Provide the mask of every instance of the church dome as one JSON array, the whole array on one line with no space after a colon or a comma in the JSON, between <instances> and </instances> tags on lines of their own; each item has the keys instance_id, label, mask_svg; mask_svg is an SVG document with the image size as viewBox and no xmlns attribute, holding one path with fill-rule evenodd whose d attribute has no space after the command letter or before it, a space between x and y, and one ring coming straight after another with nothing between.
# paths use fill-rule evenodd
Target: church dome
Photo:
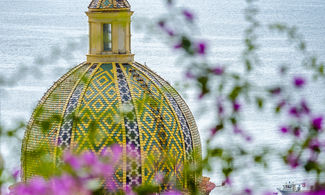
<instances>
[{"instance_id":1,"label":"church dome","mask_svg":"<svg viewBox=\"0 0 325 195\"><path fill-rule=\"evenodd\" d=\"M73 68L59 79L45 94L39 103L32 116L26 130L22 146L22 159L23 181L40 174L40 167L43 156L36 153L42 151L51 162L49 166L56 166L61 150L69 150L78 153L90 150L98 155L112 144L119 144L123 150L123 154L132 155L134 162L130 160L125 160L122 170L116 170L114 181L119 186L133 186L153 181L158 172L162 172L168 176L176 178L176 185L185 185L184 179L185 175L183 168L189 163L197 163L201 155L201 146L199 133L194 118L185 102L171 85L147 67L134 61L127 41L130 36L128 32L131 15L127 9L126 14L119 14L118 19L124 16L123 25L110 25L111 30L105 31L107 24L111 24L112 17L93 15L92 10L87 13L91 22L90 29L90 50L87 57L87 61ZM105 51L105 36L101 34L99 43L97 34L93 32L102 33L110 33L111 39ZM162 160L166 154L174 158L173 162L166 162ZM125 38L123 45L119 43L121 36ZM193 158L192 153L199 154L198 158ZM108 11L104 14L115 14ZM96 31L99 26L102 30ZM95 0L92 2L103 2ZM116 1L121 3L126 1ZM97 44L102 44L99 48Z\"/></svg>"}]
</instances>

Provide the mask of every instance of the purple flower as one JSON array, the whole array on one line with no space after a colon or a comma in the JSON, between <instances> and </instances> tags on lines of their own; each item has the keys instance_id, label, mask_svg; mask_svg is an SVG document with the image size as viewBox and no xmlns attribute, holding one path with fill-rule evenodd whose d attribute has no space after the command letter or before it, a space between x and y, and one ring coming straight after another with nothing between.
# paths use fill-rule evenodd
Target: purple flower
<instances>
[{"instance_id":1,"label":"purple flower","mask_svg":"<svg viewBox=\"0 0 325 195\"><path fill-rule=\"evenodd\" d=\"M217 132L218 131L217 128L212 128L211 131L211 135L214 136Z\"/></svg>"},{"instance_id":2,"label":"purple flower","mask_svg":"<svg viewBox=\"0 0 325 195\"><path fill-rule=\"evenodd\" d=\"M182 48L182 43L178 43L174 45L174 49L178 49Z\"/></svg>"},{"instance_id":3,"label":"purple flower","mask_svg":"<svg viewBox=\"0 0 325 195\"><path fill-rule=\"evenodd\" d=\"M170 29L166 29L167 34L170 36L174 36L175 35L174 31Z\"/></svg>"},{"instance_id":4,"label":"purple flower","mask_svg":"<svg viewBox=\"0 0 325 195\"><path fill-rule=\"evenodd\" d=\"M222 67L216 67L211 70L213 74L220 76L221 75L224 73L224 68Z\"/></svg>"},{"instance_id":5,"label":"purple flower","mask_svg":"<svg viewBox=\"0 0 325 195\"><path fill-rule=\"evenodd\" d=\"M293 168L297 168L299 166L299 162L298 162L299 160L297 156L291 153L292 154L288 154L287 159L288 164Z\"/></svg>"},{"instance_id":6,"label":"purple flower","mask_svg":"<svg viewBox=\"0 0 325 195\"><path fill-rule=\"evenodd\" d=\"M34 194L46 194L47 188L47 184L45 180L43 178L39 177L35 177L31 179L29 183L28 187L33 193Z\"/></svg>"},{"instance_id":7,"label":"purple flower","mask_svg":"<svg viewBox=\"0 0 325 195\"><path fill-rule=\"evenodd\" d=\"M162 184L165 176L165 174L161 172L160 172L156 174L154 179L156 183L157 182L158 184Z\"/></svg>"},{"instance_id":8,"label":"purple flower","mask_svg":"<svg viewBox=\"0 0 325 195\"><path fill-rule=\"evenodd\" d=\"M234 112L238 112L240 110L241 106L242 105L237 102L238 101L233 101L232 105L233 103L233 108Z\"/></svg>"},{"instance_id":9,"label":"purple flower","mask_svg":"<svg viewBox=\"0 0 325 195\"><path fill-rule=\"evenodd\" d=\"M296 137L300 137L301 131L299 128L295 128L293 131L293 132Z\"/></svg>"},{"instance_id":10,"label":"purple flower","mask_svg":"<svg viewBox=\"0 0 325 195\"><path fill-rule=\"evenodd\" d=\"M321 143L317 140L319 139L314 138L316 139L312 139L309 143L309 148L314 151L315 151L319 150Z\"/></svg>"},{"instance_id":11,"label":"purple flower","mask_svg":"<svg viewBox=\"0 0 325 195\"><path fill-rule=\"evenodd\" d=\"M281 94L282 90L280 87L278 87L271 89L270 92L272 95L277 95Z\"/></svg>"},{"instance_id":12,"label":"purple flower","mask_svg":"<svg viewBox=\"0 0 325 195\"><path fill-rule=\"evenodd\" d=\"M204 98L205 94L202 92L201 92L198 97L200 100Z\"/></svg>"},{"instance_id":13,"label":"purple flower","mask_svg":"<svg viewBox=\"0 0 325 195\"><path fill-rule=\"evenodd\" d=\"M163 21L159 21L158 24L159 27L164 28L165 26L165 22Z\"/></svg>"},{"instance_id":14,"label":"purple flower","mask_svg":"<svg viewBox=\"0 0 325 195\"><path fill-rule=\"evenodd\" d=\"M123 149L120 145L116 144L115 143L112 147L111 145L112 154L113 152L112 156L113 164L117 164L120 160L122 156Z\"/></svg>"},{"instance_id":15,"label":"purple flower","mask_svg":"<svg viewBox=\"0 0 325 195\"><path fill-rule=\"evenodd\" d=\"M301 103L301 108L303 113L308 114L310 113L310 109L309 106L308 106L306 101L302 100Z\"/></svg>"},{"instance_id":16,"label":"purple flower","mask_svg":"<svg viewBox=\"0 0 325 195\"><path fill-rule=\"evenodd\" d=\"M304 78L302 77L294 77L294 85L298 88L300 88L304 86L306 82Z\"/></svg>"},{"instance_id":17,"label":"purple flower","mask_svg":"<svg viewBox=\"0 0 325 195\"><path fill-rule=\"evenodd\" d=\"M280 108L283 108L286 104L286 100L281 100L278 104L277 106Z\"/></svg>"},{"instance_id":18,"label":"purple flower","mask_svg":"<svg viewBox=\"0 0 325 195\"><path fill-rule=\"evenodd\" d=\"M312 119L312 124L313 128L314 128L318 131L320 131L322 128L323 121L323 117L321 115L320 117L316 117Z\"/></svg>"},{"instance_id":19,"label":"purple flower","mask_svg":"<svg viewBox=\"0 0 325 195\"><path fill-rule=\"evenodd\" d=\"M98 160L96 156L93 152L89 151L84 153L83 153L82 157L83 161L86 165L91 166L93 165L94 166L97 164Z\"/></svg>"},{"instance_id":20,"label":"purple flower","mask_svg":"<svg viewBox=\"0 0 325 195\"><path fill-rule=\"evenodd\" d=\"M304 193L304 195L324 195L325 194L325 190L317 190L319 191L309 192Z\"/></svg>"},{"instance_id":21,"label":"purple flower","mask_svg":"<svg viewBox=\"0 0 325 195\"><path fill-rule=\"evenodd\" d=\"M246 134L245 139L247 142L251 142L252 141L252 137L251 136L247 136Z\"/></svg>"},{"instance_id":22,"label":"purple flower","mask_svg":"<svg viewBox=\"0 0 325 195\"><path fill-rule=\"evenodd\" d=\"M299 118L300 116L300 110L296 107L291 107L289 110L289 114L292 116Z\"/></svg>"},{"instance_id":23,"label":"purple flower","mask_svg":"<svg viewBox=\"0 0 325 195\"><path fill-rule=\"evenodd\" d=\"M241 129L236 126L235 126L233 130L235 134L242 134L243 132Z\"/></svg>"},{"instance_id":24,"label":"purple flower","mask_svg":"<svg viewBox=\"0 0 325 195\"><path fill-rule=\"evenodd\" d=\"M126 186L124 191L125 193L125 195L136 195L136 193L131 190L133 189L128 186Z\"/></svg>"},{"instance_id":25,"label":"purple flower","mask_svg":"<svg viewBox=\"0 0 325 195\"><path fill-rule=\"evenodd\" d=\"M194 79L195 77L196 76L191 73L193 72L187 71L185 75L186 77L186 78L190 79Z\"/></svg>"},{"instance_id":26,"label":"purple flower","mask_svg":"<svg viewBox=\"0 0 325 195\"><path fill-rule=\"evenodd\" d=\"M162 195L182 195L182 193L178 191L174 190L170 191L162 193Z\"/></svg>"},{"instance_id":27,"label":"purple flower","mask_svg":"<svg viewBox=\"0 0 325 195\"><path fill-rule=\"evenodd\" d=\"M118 188L116 184L112 179L109 178L107 179L105 185L106 183L106 188L110 191L115 192Z\"/></svg>"},{"instance_id":28,"label":"purple flower","mask_svg":"<svg viewBox=\"0 0 325 195\"><path fill-rule=\"evenodd\" d=\"M14 171L12 175L15 180L17 180L19 178L20 174L20 169L18 169Z\"/></svg>"},{"instance_id":29,"label":"purple flower","mask_svg":"<svg viewBox=\"0 0 325 195\"><path fill-rule=\"evenodd\" d=\"M197 42L196 49L197 53L201 55L205 55L206 53L206 44L203 42L199 42L198 44Z\"/></svg>"},{"instance_id":30,"label":"purple flower","mask_svg":"<svg viewBox=\"0 0 325 195\"><path fill-rule=\"evenodd\" d=\"M244 190L245 194L250 195L252 195L252 190L249 188L247 188Z\"/></svg>"},{"instance_id":31,"label":"purple flower","mask_svg":"<svg viewBox=\"0 0 325 195\"><path fill-rule=\"evenodd\" d=\"M289 132L289 127L285 126L282 126L280 129L281 133L285 134Z\"/></svg>"},{"instance_id":32,"label":"purple flower","mask_svg":"<svg viewBox=\"0 0 325 195\"><path fill-rule=\"evenodd\" d=\"M69 152L65 152L63 158L64 162L70 165L73 169L77 170L81 168L81 164L79 160L79 159Z\"/></svg>"},{"instance_id":33,"label":"purple flower","mask_svg":"<svg viewBox=\"0 0 325 195\"><path fill-rule=\"evenodd\" d=\"M188 10L183 10L183 14L188 21L192 22L194 19L194 15Z\"/></svg>"},{"instance_id":34,"label":"purple flower","mask_svg":"<svg viewBox=\"0 0 325 195\"><path fill-rule=\"evenodd\" d=\"M229 185L230 187L232 183L229 177L228 177L222 182L222 186Z\"/></svg>"}]
</instances>

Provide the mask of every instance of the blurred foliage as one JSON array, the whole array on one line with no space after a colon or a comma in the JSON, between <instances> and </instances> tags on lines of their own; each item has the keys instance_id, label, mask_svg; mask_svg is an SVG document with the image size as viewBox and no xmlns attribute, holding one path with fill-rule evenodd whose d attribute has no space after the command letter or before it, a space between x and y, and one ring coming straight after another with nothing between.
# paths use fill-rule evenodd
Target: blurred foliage
<instances>
[{"instance_id":1,"label":"blurred foliage","mask_svg":"<svg viewBox=\"0 0 325 195\"><path fill-rule=\"evenodd\" d=\"M321 190L324 182L325 166L324 157L325 151L324 140L323 113L314 113L309 104L309 100L303 99L307 81L325 80L324 64L313 53L308 50L307 44L297 27L282 23L265 24L257 19L259 12L256 0L246 0L247 5L244 11L244 17L247 23L247 27L244 31L242 58L240 66L245 72L231 70L227 65L219 65L210 63L208 59L210 55L209 50L210 44L198 38L193 30L197 28L196 24L196 15L185 8L176 7L174 1L169 0L165 2L169 13L157 19L154 27L148 27L156 29L172 49L180 51L179 56L183 59L185 72L183 84L197 90L198 104L208 104L206 113L214 113L215 120L211 121L211 129L206 130L210 136L206 142L205 155L199 165L188 164L184 167L190 188L187 193L194 194L202 193L199 184L192 179L203 171L217 171L223 175L223 181L221 186L232 186L232 180L243 171L251 167L260 166L266 169L269 167L269 157L276 154L284 163L293 169L304 168L305 172L316 177L315 190ZM279 77L288 79L293 82L288 84L282 83L269 86L262 86L250 80L249 76L262 66L262 61L258 54L260 47L258 30L265 29L285 35L289 44L295 48L298 56L302 57L301 64L295 64L305 70L300 77L287 75L292 67L279 65ZM246 106L255 106L255 112L266 112L268 107L272 107L277 116L282 117L279 132L291 140L290 146L286 151L281 151L275 147L261 145L248 147L255 143L248 130L243 129L242 119L247 113L242 108ZM35 168L47 179L67 173L75 176L74 170L66 164L64 169L57 169L52 166L53 161L47 157L46 146L40 145L30 155L43 156L43 164ZM0 136L4 138L11 137L19 140L19 132L26 128L25 123L19 121L13 129L6 129L0 125ZM62 116L54 114L46 120L35 120L45 134L53 125L62 121ZM159 191L159 185L151 184L145 184L132 190L135 194L151 194ZM39 74L41 70L37 64L44 64L44 58L37 58L35 67L21 67L17 74ZM14 180L4 169L4 161L0 153L0 185ZM140 113L144 103L148 102L154 106L154 100L148 95L141 101L135 103ZM13 81L6 75L0 75L0 86L14 85ZM96 121L90 125L89 136L91 140L96 140ZM223 145L216 142L216 137L233 140L232 145ZM44 108L40 107L35 110L35 119L45 112ZM66 54L66 50L54 49L55 56ZM102 194L104 189L93 189L92 194ZM165 161L173 161L172 156L166 152ZM73 52L77 47L73 44L69 44L68 50ZM172 178L163 178L161 183L169 183ZM79 121L78 117L72 114L73 121ZM127 191L118 191L117 194L127 194ZM126 113L132 120L133 116L126 110ZM197 154L193 154L193 158L199 158ZM239 189L244 191L248 194L248 189ZM57 149L60 154L64 155L62 151ZM178 186L179 191L185 190ZM84 82L87 82L87 78L83 78ZM220 168L214 164L221 164ZM250 176L254 178L254 171Z\"/></svg>"}]
</instances>

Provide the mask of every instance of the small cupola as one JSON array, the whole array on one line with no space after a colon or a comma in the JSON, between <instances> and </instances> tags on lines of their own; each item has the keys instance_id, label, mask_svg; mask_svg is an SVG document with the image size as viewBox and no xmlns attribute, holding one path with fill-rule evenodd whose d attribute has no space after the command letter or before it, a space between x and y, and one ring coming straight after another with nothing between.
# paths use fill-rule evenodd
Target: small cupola
<instances>
[{"instance_id":1,"label":"small cupola","mask_svg":"<svg viewBox=\"0 0 325 195\"><path fill-rule=\"evenodd\" d=\"M131 21L131 17L133 13L130 9L130 5L127 0L93 0L90 4L86 13L88 17L89 25L89 53L87 56L87 61L92 63L97 62L115 62L126 63L134 61L134 56L131 52L131 32L130 27Z\"/></svg>"}]
</instances>

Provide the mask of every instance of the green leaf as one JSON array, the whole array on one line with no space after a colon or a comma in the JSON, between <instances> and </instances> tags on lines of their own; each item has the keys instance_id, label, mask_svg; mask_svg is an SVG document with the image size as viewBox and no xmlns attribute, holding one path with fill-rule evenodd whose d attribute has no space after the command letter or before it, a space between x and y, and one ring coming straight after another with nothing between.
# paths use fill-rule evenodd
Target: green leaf
<instances>
[{"instance_id":1,"label":"green leaf","mask_svg":"<svg viewBox=\"0 0 325 195\"><path fill-rule=\"evenodd\" d=\"M215 149L211 150L211 156L214 157L221 157L223 153L223 149L221 148L213 148Z\"/></svg>"},{"instance_id":2,"label":"green leaf","mask_svg":"<svg viewBox=\"0 0 325 195\"><path fill-rule=\"evenodd\" d=\"M240 93L241 93L242 89L242 87L240 86L235 86L229 95L229 97L232 101L236 100Z\"/></svg>"},{"instance_id":3,"label":"green leaf","mask_svg":"<svg viewBox=\"0 0 325 195\"><path fill-rule=\"evenodd\" d=\"M260 97L256 97L256 104L260 110L261 109L264 107L264 99Z\"/></svg>"}]
</instances>

